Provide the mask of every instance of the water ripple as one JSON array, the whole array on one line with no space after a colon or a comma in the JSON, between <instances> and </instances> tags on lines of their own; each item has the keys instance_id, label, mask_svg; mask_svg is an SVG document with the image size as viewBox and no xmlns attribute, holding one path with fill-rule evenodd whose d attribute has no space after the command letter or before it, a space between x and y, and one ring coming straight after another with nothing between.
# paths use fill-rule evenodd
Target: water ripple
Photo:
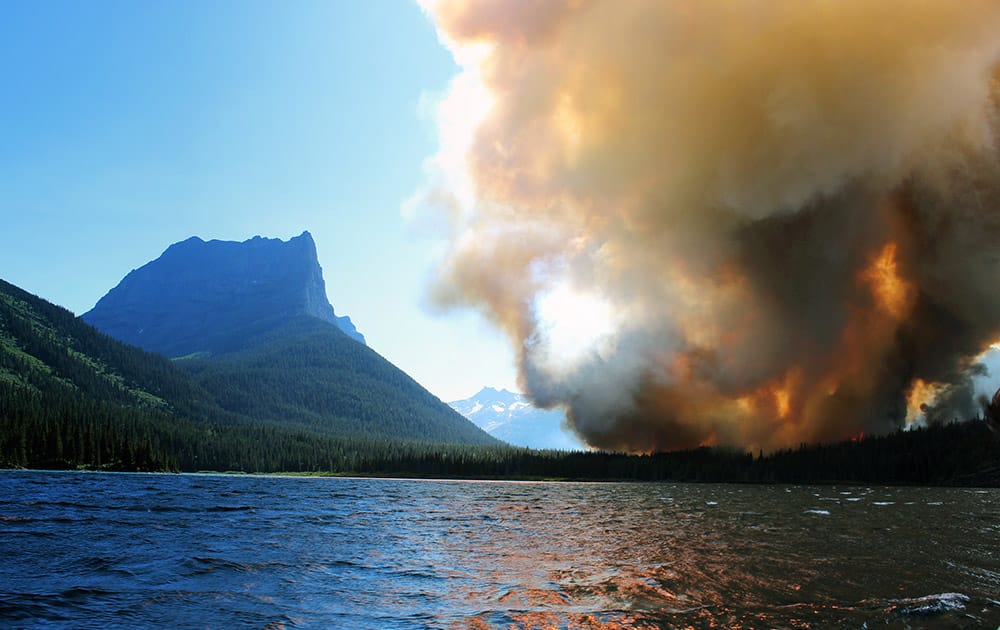
<instances>
[{"instance_id":1,"label":"water ripple","mask_svg":"<svg viewBox=\"0 0 1000 630\"><path fill-rule=\"evenodd\" d=\"M17 627L440 628L598 628L950 626L995 627L1000 623L1000 558L995 545L1000 512L1000 492L936 489L468 482L23 472L0 473L0 564L0 625Z\"/></svg>"}]
</instances>

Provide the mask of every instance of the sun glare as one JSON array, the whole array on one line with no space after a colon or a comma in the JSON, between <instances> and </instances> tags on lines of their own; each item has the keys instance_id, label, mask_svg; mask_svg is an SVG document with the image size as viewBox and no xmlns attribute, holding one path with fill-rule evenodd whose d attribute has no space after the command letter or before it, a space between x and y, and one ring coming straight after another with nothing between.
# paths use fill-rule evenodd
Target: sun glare
<instances>
[{"instance_id":1,"label":"sun glare","mask_svg":"<svg viewBox=\"0 0 1000 630\"><path fill-rule=\"evenodd\" d=\"M566 285L561 285L537 298L535 311L541 340L544 345L548 362L554 367L574 367L583 359L595 352L599 354L606 350L614 331L614 313L610 304L603 298L593 293L576 290Z\"/></svg>"}]
</instances>

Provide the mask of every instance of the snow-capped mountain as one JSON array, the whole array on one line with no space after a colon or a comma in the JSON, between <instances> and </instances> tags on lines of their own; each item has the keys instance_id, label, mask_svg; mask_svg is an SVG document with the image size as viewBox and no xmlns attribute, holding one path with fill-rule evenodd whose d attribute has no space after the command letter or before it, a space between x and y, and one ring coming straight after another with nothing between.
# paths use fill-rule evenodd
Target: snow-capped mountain
<instances>
[{"instance_id":1,"label":"snow-capped mountain","mask_svg":"<svg viewBox=\"0 0 1000 630\"><path fill-rule=\"evenodd\" d=\"M541 449L584 450L586 446L570 431L562 426L566 415L560 410L546 410L536 408L521 394L502 389L485 387L472 397L449 403L451 407L493 436L515 445Z\"/></svg>"}]
</instances>

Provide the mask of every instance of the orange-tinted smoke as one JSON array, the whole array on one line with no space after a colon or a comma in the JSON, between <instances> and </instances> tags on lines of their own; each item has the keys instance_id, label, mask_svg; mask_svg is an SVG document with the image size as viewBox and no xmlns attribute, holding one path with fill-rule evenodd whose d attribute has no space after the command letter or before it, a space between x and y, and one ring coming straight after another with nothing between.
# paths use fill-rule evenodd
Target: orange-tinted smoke
<instances>
[{"instance_id":1,"label":"orange-tinted smoke","mask_svg":"<svg viewBox=\"0 0 1000 630\"><path fill-rule=\"evenodd\" d=\"M1000 335L1000 166L997 157L1000 4L994 0L663 2L444 0L424 4L462 69L439 108L440 152L429 161L428 184L414 203L442 213L451 228L432 294L440 304L476 308L508 334L518 354L521 384L538 404L567 407L573 427L594 446L646 452L708 444L770 448L894 429L917 417L975 416L969 380L977 356ZM906 407L915 390L936 392L921 416Z\"/></svg>"}]
</instances>

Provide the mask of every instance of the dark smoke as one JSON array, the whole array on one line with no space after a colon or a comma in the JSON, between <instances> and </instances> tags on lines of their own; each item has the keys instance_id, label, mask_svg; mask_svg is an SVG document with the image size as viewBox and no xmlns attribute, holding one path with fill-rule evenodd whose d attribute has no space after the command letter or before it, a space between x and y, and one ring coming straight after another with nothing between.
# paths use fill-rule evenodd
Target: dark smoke
<instances>
[{"instance_id":1,"label":"dark smoke","mask_svg":"<svg viewBox=\"0 0 1000 630\"><path fill-rule=\"evenodd\" d=\"M870 2L866 0L728 3L477 0L427 2L426 6L463 69L440 108L441 150L432 162L422 205L444 210L452 228L433 294L440 304L475 308L507 332L518 353L521 384L539 405L566 407L574 427L591 445L643 452L712 443L771 448L977 415L972 378L980 372L978 357L1000 337L1000 182L998 119L1000 96L1000 3L991 0Z\"/></svg>"}]
</instances>

